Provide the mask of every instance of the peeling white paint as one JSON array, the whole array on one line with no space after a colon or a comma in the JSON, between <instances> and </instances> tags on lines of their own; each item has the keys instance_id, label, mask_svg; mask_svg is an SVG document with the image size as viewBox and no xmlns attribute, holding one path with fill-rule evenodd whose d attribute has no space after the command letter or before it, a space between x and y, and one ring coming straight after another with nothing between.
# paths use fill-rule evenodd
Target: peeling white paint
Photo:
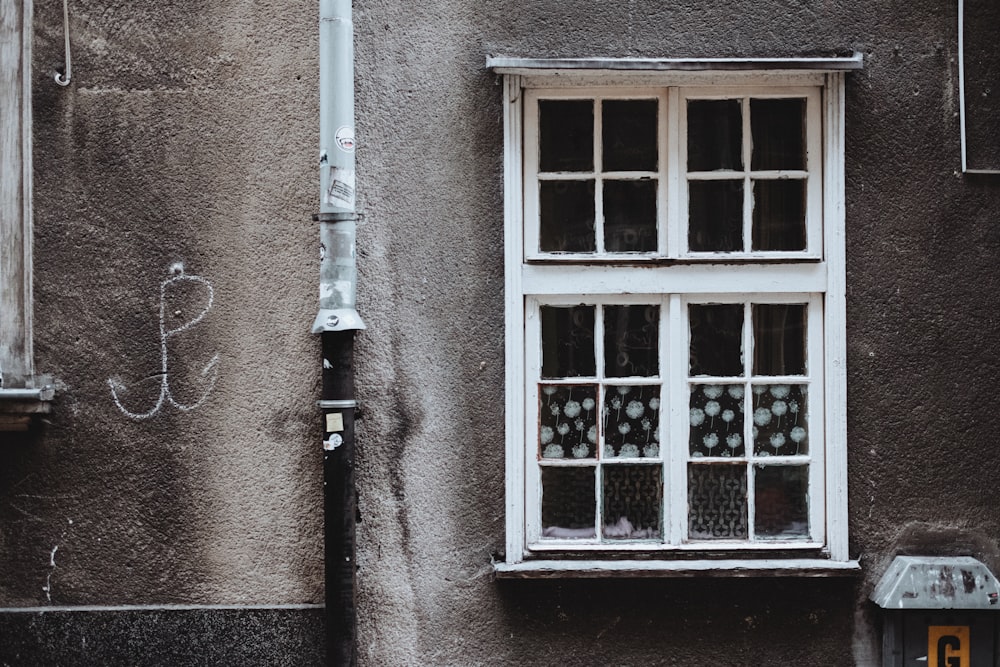
<instances>
[{"instance_id":1,"label":"peeling white paint","mask_svg":"<svg viewBox=\"0 0 1000 667\"><path fill-rule=\"evenodd\" d=\"M332 283L332 289L337 292L342 303L352 303L353 299L352 284L350 280L337 280Z\"/></svg>"},{"instance_id":2,"label":"peeling white paint","mask_svg":"<svg viewBox=\"0 0 1000 667\"><path fill-rule=\"evenodd\" d=\"M51 595L52 589L51 580L56 567L55 558L56 553L59 547L58 543L52 549L50 553L50 558L49 567L51 568L46 578L46 584L41 588L46 594L47 601L51 604Z\"/></svg>"}]
</instances>

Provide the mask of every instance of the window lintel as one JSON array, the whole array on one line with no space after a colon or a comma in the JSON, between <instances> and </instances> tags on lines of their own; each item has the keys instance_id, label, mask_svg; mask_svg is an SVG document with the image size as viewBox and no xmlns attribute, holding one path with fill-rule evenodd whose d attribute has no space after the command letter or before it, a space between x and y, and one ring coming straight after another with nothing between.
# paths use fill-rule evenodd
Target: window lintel
<instances>
[{"instance_id":1,"label":"window lintel","mask_svg":"<svg viewBox=\"0 0 1000 667\"><path fill-rule=\"evenodd\" d=\"M501 56L487 56L486 67L498 74L528 75L565 72L569 71L590 73L613 71L653 72L686 71L809 70L827 72L858 70L863 67L863 54L855 51L848 56L809 57L705 58L644 58L638 57L536 58Z\"/></svg>"}]
</instances>

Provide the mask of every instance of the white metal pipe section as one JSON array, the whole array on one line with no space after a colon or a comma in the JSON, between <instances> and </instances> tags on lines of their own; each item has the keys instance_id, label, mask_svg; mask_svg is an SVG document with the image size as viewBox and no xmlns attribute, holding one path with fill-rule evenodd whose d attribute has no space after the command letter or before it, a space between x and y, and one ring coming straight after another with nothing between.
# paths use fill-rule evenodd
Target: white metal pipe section
<instances>
[{"instance_id":1,"label":"white metal pipe section","mask_svg":"<svg viewBox=\"0 0 1000 667\"><path fill-rule=\"evenodd\" d=\"M357 278L355 244L356 230L356 174L355 169L353 31L351 0L320 0L320 211L318 217L321 237L320 308L312 327L312 333L364 329L364 325L356 310L356 286Z\"/></svg>"}]
</instances>

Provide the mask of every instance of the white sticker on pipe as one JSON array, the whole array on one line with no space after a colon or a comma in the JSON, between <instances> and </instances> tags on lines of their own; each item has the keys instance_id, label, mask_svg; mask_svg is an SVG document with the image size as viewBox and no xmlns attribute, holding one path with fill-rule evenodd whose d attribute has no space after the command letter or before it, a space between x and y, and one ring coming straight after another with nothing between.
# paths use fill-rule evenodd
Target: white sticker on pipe
<instances>
[{"instance_id":1,"label":"white sticker on pipe","mask_svg":"<svg viewBox=\"0 0 1000 667\"><path fill-rule=\"evenodd\" d=\"M330 413L326 415L326 432L340 432L344 430L343 417L343 413Z\"/></svg>"},{"instance_id":2,"label":"white sticker on pipe","mask_svg":"<svg viewBox=\"0 0 1000 667\"><path fill-rule=\"evenodd\" d=\"M347 169L340 167L332 167L330 175L330 184L326 194L326 203L345 208L355 208L355 201L356 174L353 169Z\"/></svg>"},{"instance_id":3,"label":"white sticker on pipe","mask_svg":"<svg viewBox=\"0 0 1000 667\"><path fill-rule=\"evenodd\" d=\"M340 126L335 133L335 140L338 147L343 151L349 153L353 153L355 150L355 143L354 128L349 126Z\"/></svg>"}]
</instances>

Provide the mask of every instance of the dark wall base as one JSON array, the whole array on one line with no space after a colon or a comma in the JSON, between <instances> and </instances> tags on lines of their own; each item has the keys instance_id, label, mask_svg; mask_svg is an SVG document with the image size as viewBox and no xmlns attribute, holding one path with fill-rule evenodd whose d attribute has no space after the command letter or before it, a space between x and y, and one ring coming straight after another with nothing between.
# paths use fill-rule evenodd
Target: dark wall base
<instances>
[{"instance_id":1,"label":"dark wall base","mask_svg":"<svg viewBox=\"0 0 1000 667\"><path fill-rule=\"evenodd\" d=\"M122 665L323 665L325 656L323 608L289 609L246 608L242 609L179 608L156 610L108 610L21 612L0 612L0 666L5 667L33 666Z\"/></svg>"}]
</instances>

